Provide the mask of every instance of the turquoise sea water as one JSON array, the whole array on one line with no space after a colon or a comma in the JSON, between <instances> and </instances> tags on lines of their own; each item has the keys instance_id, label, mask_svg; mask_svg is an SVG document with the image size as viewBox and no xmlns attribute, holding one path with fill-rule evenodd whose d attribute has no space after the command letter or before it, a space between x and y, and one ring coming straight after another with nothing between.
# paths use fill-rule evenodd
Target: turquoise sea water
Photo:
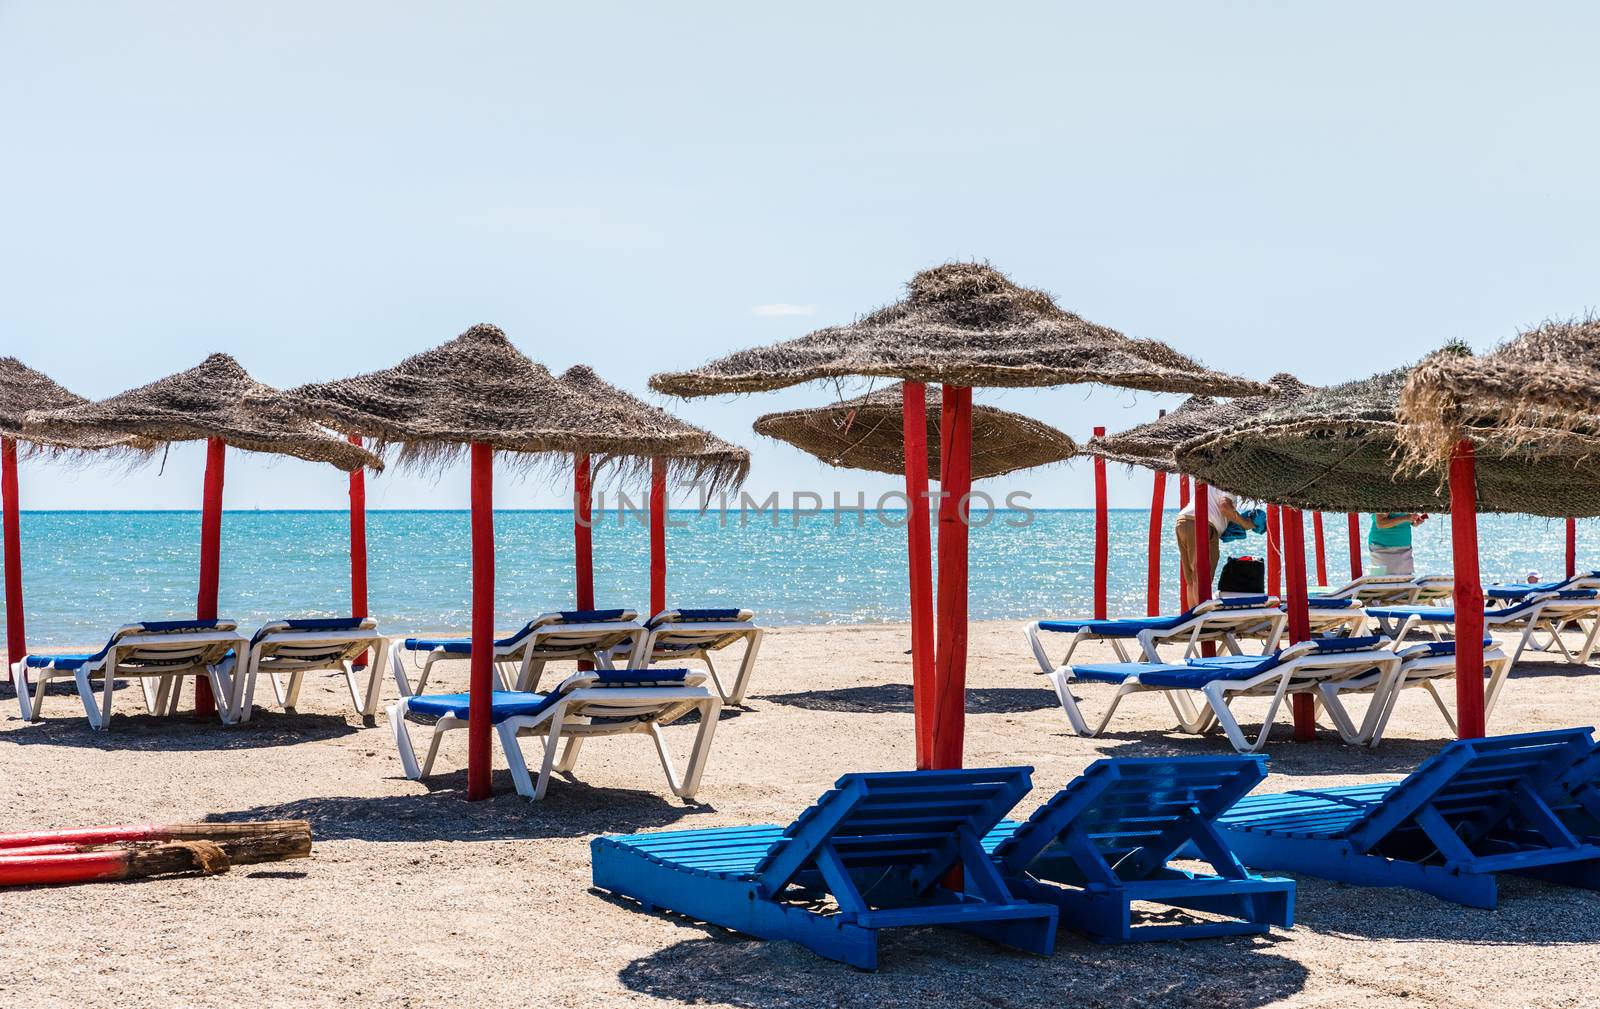
<instances>
[{"instance_id":1,"label":"turquoise sea water","mask_svg":"<svg viewBox=\"0 0 1600 1009\"><path fill-rule=\"evenodd\" d=\"M769 625L895 621L907 619L904 529L848 514L766 514L744 523L675 510L669 538L669 601L674 605L741 605L752 609ZM30 642L43 647L96 643L123 621L192 615L196 589L199 513L165 512L24 512L22 519L26 609ZM342 511L244 511L224 514L220 611L249 627L275 617L349 612L348 518ZM971 531L971 614L974 619L1011 619L1087 613L1092 603L1093 514L1088 510L1036 511L1030 525L1015 528L999 520ZM370 608L390 633L466 631L470 582L467 512L374 511L368 516ZM538 613L573 605L572 516L566 511L497 511L497 624L509 628ZM1479 524L1485 578L1523 578L1529 569L1558 576L1564 564L1562 523L1525 517L1483 516ZM646 609L648 604L647 532L634 516L620 522L615 512L597 519L594 531L597 605ZM1144 613L1148 512L1116 509L1111 514L1109 607L1114 615ZM1417 532L1418 573L1449 569L1448 520L1437 516ZM1349 572L1344 516L1327 516L1328 574L1337 583ZM1162 541L1166 611L1176 606L1176 558L1169 511ZM1600 564L1600 529L1587 521L1579 525L1579 563ZM1226 545L1229 554L1263 553L1262 537Z\"/></svg>"}]
</instances>

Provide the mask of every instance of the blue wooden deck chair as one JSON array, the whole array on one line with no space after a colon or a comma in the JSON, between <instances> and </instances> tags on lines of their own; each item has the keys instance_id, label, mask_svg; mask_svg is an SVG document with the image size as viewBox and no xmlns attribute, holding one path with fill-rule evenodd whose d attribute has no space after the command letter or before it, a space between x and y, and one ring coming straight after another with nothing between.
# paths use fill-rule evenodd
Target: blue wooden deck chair
<instances>
[{"instance_id":1,"label":"blue wooden deck chair","mask_svg":"<svg viewBox=\"0 0 1600 1009\"><path fill-rule=\"evenodd\" d=\"M1217 757L1104 759L1097 761L1023 823L1003 822L984 839L1016 897L1060 906L1062 923L1103 943L1268 933L1272 925L1292 926L1294 884L1292 880L1251 875L1215 828L1214 820L1266 776L1265 756L1221 756ZM1190 846L1213 867L1213 874L1196 874L1168 865L1173 857ZM1146 902L1200 914L1167 914L1153 923L1135 924L1135 902Z\"/></svg>"},{"instance_id":2,"label":"blue wooden deck chair","mask_svg":"<svg viewBox=\"0 0 1600 1009\"><path fill-rule=\"evenodd\" d=\"M1249 866L1290 871L1362 885L1410 887L1467 906L1494 908L1497 902L1496 874L1506 872L1600 888L1600 835L1575 830L1556 811L1574 804L1573 773L1591 753L1590 730L1578 728L1452 742L1401 782L1261 795L1242 800L1217 823L1243 861Z\"/></svg>"},{"instance_id":3,"label":"blue wooden deck chair","mask_svg":"<svg viewBox=\"0 0 1600 1009\"><path fill-rule=\"evenodd\" d=\"M793 940L822 956L869 970L877 967L879 930L894 927L951 926L1041 956L1053 950L1057 911L1055 905L1029 903L1013 896L980 841L1031 786L1030 767L1003 768L847 774L789 826L734 827L598 837L591 843L594 886L639 900L646 911L662 908L760 938ZM957 866L962 870L963 891L948 890L943 883ZM836 911L818 911L815 902L830 894Z\"/></svg>"}]
</instances>

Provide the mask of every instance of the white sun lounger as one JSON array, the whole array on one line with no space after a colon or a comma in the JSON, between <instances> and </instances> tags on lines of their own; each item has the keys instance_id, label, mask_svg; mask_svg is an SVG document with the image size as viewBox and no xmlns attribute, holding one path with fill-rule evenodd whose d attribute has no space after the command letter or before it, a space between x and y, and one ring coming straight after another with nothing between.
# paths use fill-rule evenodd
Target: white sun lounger
<instances>
[{"instance_id":1,"label":"white sun lounger","mask_svg":"<svg viewBox=\"0 0 1600 1009\"><path fill-rule=\"evenodd\" d=\"M1382 605L1413 604L1425 599L1441 598L1450 594L1453 589L1453 576L1434 575L1418 577L1394 575L1363 575L1336 589L1312 594L1311 599L1355 598L1365 605Z\"/></svg>"},{"instance_id":2,"label":"white sun lounger","mask_svg":"<svg viewBox=\"0 0 1600 1009\"><path fill-rule=\"evenodd\" d=\"M589 661L601 668L614 668L616 657L623 657L625 669L638 665L637 651L644 638L635 611L623 609L603 610L563 611L542 614L511 635L495 640L493 647L494 674L497 688L504 691L509 684L522 691L534 689L548 661ZM442 660L470 661L472 648L470 638L408 638L391 653L392 672L401 697L422 694L434 665ZM425 654L414 690L406 673L404 658L406 652ZM617 647L633 642L633 650Z\"/></svg>"},{"instance_id":3,"label":"white sun lounger","mask_svg":"<svg viewBox=\"0 0 1600 1009\"><path fill-rule=\"evenodd\" d=\"M1457 730L1455 717L1435 683L1456 676L1456 641L1432 641L1395 649L1401 661L1398 674L1387 693L1387 702L1374 721L1372 714L1378 703L1377 692L1386 687L1379 672L1375 671L1364 676L1328 682L1320 686L1321 701L1350 692L1371 693L1374 697L1363 726L1366 745L1375 746L1379 742L1404 688L1424 687L1442 714L1450 732L1454 734ZM1484 699L1484 718L1487 723L1514 662L1488 637L1484 638L1484 669L1488 677Z\"/></svg>"},{"instance_id":4,"label":"white sun lounger","mask_svg":"<svg viewBox=\"0 0 1600 1009\"><path fill-rule=\"evenodd\" d=\"M1600 630L1600 589L1564 589L1553 592L1535 594L1508 606L1488 608L1484 613L1485 631L1522 632L1511 657L1512 664L1518 661L1536 631L1548 632L1569 662L1585 665L1592 656ZM1430 631L1435 640L1442 640L1444 629L1454 627L1455 613L1453 606L1414 606L1368 607L1368 613L1395 641L1403 641L1411 631L1420 627ZM1560 640L1560 628L1567 623L1589 621L1590 627L1583 644L1575 654Z\"/></svg>"},{"instance_id":5,"label":"white sun lounger","mask_svg":"<svg viewBox=\"0 0 1600 1009\"><path fill-rule=\"evenodd\" d=\"M1375 636L1359 638L1321 638L1292 645L1275 653L1258 657L1235 656L1190 658L1181 663L1137 662L1082 664L1053 671L1049 676L1075 732L1089 737L1101 733L1123 697L1136 691L1161 691L1172 706L1184 731L1202 733L1215 721L1220 724L1233 746L1240 752L1256 752L1264 747L1284 696L1296 693L1313 693L1324 683L1365 675L1376 670L1381 678L1374 703L1383 704L1402 660L1388 646L1387 638ZM1075 682L1103 682L1117 687L1105 714L1093 728L1083 716L1070 688ZM1234 699L1250 695L1272 698L1256 739L1248 739L1228 706ZM1362 729L1354 725L1334 695L1323 698L1339 732L1347 742L1363 742ZM1195 690L1201 693L1209 710L1196 707L1187 694Z\"/></svg>"},{"instance_id":6,"label":"white sun lounger","mask_svg":"<svg viewBox=\"0 0 1600 1009\"><path fill-rule=\"evenodd\" d=\"M1092 619L1040 620L1028 625L1025 636L1042 673L1048 675L1068 665L1078 645L1086 641L1108 640L1121 661L1132 660L1124 642L1136 642L1145 661L1163 662L1158 650L1159 645L1181 642L1185 644L1184 658L1196 655L1202 642L1221 642L1231 654L1241 654L1238 635L1251 628L1266 628L1256 636L1265 638L1267 652L1275 647L1288 621L1276 597L1257 595L1214 598L1174 616L1098 620ZM1065 655L1058 664L1050 661L1043 634L1069 634Z\"/></svg>"},{"instance_id":7,"label":"white sun lounger","mask_svg":"<svg viewBox=\"0 0 1600 1009\"><path fill-rule=\"evenodd\" d=\"M184 677L206 677L215 698L219 717L225 724L234 721L232 676L238 653L245 643L232 619L149 621L121 626L100 650L92 654L58 655L25 655L11 667L23 719L37 722L48 681L69 675L74 678L90 725L97 730L108 729L116 679L137 679L151 714L170 714L175 712ZM29 673L35 683L30 692ZM100 686L97 700L96 679Z\"/></svg>"},{"instance_id":8,"label":"white sun lounger","mask_svg":"<svg viewBox=\"0 0 1600 1009\"><path fill-rule=\"evenodd\" d=\"M552 771L570 772L585 738L646 733L652 738L673 794L691 799L697 791L720 714L721 700L702 686L707 674L689 669L599 670L574 673L548 694L497 691L492 694L492 721L518 793L531 800L543 799ZM444 733L468 726L470 696L462 694L402 697L390 710L390 721L406 776L415 780L430 773ZM699 724L684 776L680 780L661 728L693 712L699 712ZM438 718L425 759L419 767L406 726L407 714L431 715ZM536 784L532 779L518 739L526 734L539 738L544 747L541 769ZM567 746L558 763L554 757L563 737Z\"/></svg>"},{"instance_id":9,"label":"white sun lounger","mask_svg":"<svg viewBox=\"0 0 1600 1009\"><path fill-rule=\"evenodd\" d=\"M646 633L638 665L649 666L659 663L679 665L688 660L699 660L705 664L712 683L725 704L738 705L742 703L764 634L764 630L754 624L752 611L739 609L684 608L656 613L645 624ZM740 642L744 645L742 658L731 689L724 685L714 663L713 654Z\"/></svg>"},{"instance_id":10,"label":"white sun lounger","mask_svg":"<svg viewBox=\"0 0 1600 1009\"><path fill-rule=\"evenodd\" d=\"M1337 636L1358 637L1367 635L1369 623L1364 606L1354 597L1313 597L1308 600L1309 631L1312 637ZM1282 632L1274 623L1265 621L1259 624L1239 631L1238 636L1242 638L1263 639ZM1287 602L1280 607L1287 616Z\"/></svg>"},{"instance_id":11,"label":"white sun lounger","mask_svg":"<svg viewBox=\"0 0 1600 1009\"><path fill-rule=\"evenodd\" d=\"M295 710L305 673L316 670L336 670L342 673L355 708L369 724L375 724L389 642L378 630L375 618L290 618L265 624L251 637L240 672L235 678L234 717L241 722L250 720L258 676L265 672L278 704L287 711ZM365 673L365 684L360 683L354 663L369 651L371 655Z\"/></svg>"}]
</instances>

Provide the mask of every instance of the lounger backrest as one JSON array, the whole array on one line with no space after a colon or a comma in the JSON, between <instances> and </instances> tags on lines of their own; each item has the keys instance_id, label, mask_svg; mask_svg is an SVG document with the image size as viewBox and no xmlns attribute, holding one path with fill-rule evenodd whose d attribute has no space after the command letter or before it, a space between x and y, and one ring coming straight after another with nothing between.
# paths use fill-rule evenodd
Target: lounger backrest
<instances>
[{"instance_id":1,"label":"lounger backrest","mask_svg":"<svg viewBox=\"0 0 1600 1009\"><path fill-rule=\"evenodd\" d=\"M495 641L496 647L508 647L516 644L537 630L558 628L565 624L625 623L636 619L636 612L628 609L618 609L559 611L542 614L524 625L514 633Z\"/></svg>"},{"instance_id":2,"label":"lounger backrest","mask_svg":"<svg viewBox=\"0 0 1600 1009\"><path fill-rule=\"evenodd\" d=\"M1404 660L1429 657L1450 656L1455 655L1457 642L1453 640L1431 641L1411 645L1397 651L1398 655ZM1484 648L1493 648L1494 640L1486 635L1482 643Z\"/></svg>"},{"instance_id":3,"label":"lounger backrest","mask_svg":"<svg viewBox=\"0 0 1600 1009\"><path fill-rule=\"evenodd\" d=\"M1600 840L1600 742L1597 742L1558 777L1546 794L1549 802L1573 833L1593 841Z\"/></svg>"},{"instance_id":4,"label":"lounger backrest","mask_svg":"<svg viewBox=\"0 0 1600 1009\"><path fill-rule=\"evenodd\" d=\"M904 870L912 887L920 889L933 885L963 858L962 845L976 851L981 839L1031 787L1031 767L1005 767L933 771L885 772L847 774L788 826L754 871L761 887L768 895L778 892L800 872L821 868L817 860L837 858L839 867L853 875L886 876L891 870Z\"/></svg>"},{"instance_id":5,"label":"lounger backrest","mask_svg":"<svg viewBox=\"0 0 1600 1009\"><path fill-rule=\"evenodd\" d=\"M1122 758L1097 760L1080 776L1038 809L1019 829L994 849L1006 875L1022 875L1046 851L1072 860L1083 882L1111 883L1138 878L1160 868L1186 844L1211 831L1197 826L1213 822L1266 776L1266 756L1259 755L1178 758ZM1236 860L1229 857L1217 870L1238 869ZM1201 843L1203 853L1211 845Z\"/></svg>"},{"instance_id":6,"label":"lounger backrest","mask_svg":"<svg viewBox=\"0 0 1600 1009\"><path fill-rule=\"evenodd\" d=\"M376 618L368 617L343 617L339 618L290 618L273 621L260 626L251 639L252 646L268 635L294 631L312 633L336 633L355 630L375 630L377 626Z\"/></svg>"},{"instance_id":7,"label":"lounger backrest","mask_svg":"<svg viewBox=\"0 0 1600 1009\"><path fill-rule=\"evenodd\" d=\"M683 608L663 611L650 617L646 624L647 628L654 629L665 624L681 622L708 623L715 622L749 622L753 617L753 611L734 608Z\"/></svg>"},{"instance_id":8,"label":"lounger backrest","mask_svg":"<svg viewBox=\"0 0 1600 1009\"><path fill-rule=\"evenodd\" d=\"M210 658L220 659L231 646L227 641L168 645L162 643L161 638L183 635L235 631L237 622L229 619L192 619L180 620L147 621L120 627L103 648L91 658L104 659L113 647L119 648L118 662L133 664L168 664L177 665ZM128 642L130 638L145 639Z\"/></svg>"},{"instance_id":9,"label":"lounger backrest","mask_svg":"<svg viewBox=\"0 0 1600 1009\"><path fill-rule=\"evenodd\" d=\"M1256 594L1213 598L1200 603L1186 612L1186 616L1202 615L1206 613L1221 611L1273 607L1278 605L1278 599L1272 596Z\"/></svg>"},{"instance_id":10,"label":"lounger backrest","mask_svg":"<svg viewBox=\"0 0 1600 1009\"><path fill-rule=\"evenodd\" d=\"M1454 741L1422 765L1342 831L1359 851L1436 848L1438 838L1428 834L1426 822L1435 814L1467 846L1487 832L1500 826L1521 791L1542 792L1590 748L1590 730L1580 728Z\"/></svg>"}]
</instances>

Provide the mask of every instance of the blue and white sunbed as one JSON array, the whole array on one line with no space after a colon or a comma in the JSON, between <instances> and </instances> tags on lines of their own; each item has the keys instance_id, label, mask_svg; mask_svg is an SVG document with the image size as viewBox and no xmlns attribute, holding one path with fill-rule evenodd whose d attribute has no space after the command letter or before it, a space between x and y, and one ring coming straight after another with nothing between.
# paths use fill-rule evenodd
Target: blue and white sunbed
<instances>
[{"instance_id":1,"label":"blue and white sunbed","mask_svg":"<svg viewBox=\"0 0 1600 1009\"><path fill-rule=\"evenodd\" d=\"M1586 665L1594 650L1600 631L1600 589L1563 589L1557 591L1534 594L1510 605L1487 608L1483 614L1486 631L1522 632L1511 657L1514 665L1538 630L1549 634L1569 662ZM1413 629L1425 628L1439 641L1444 630L1455 624L1455 609L1449 606L1398 606L1394 607L1368 607L1368 613L1386 633L1401 642ZM1576 652L1570 651L1560 639L1560 630L1566 623L1589 621L1590 627L1582 645Z\"/></svg>"},{"instance_id":2,"label":"blue and white sunbed","mask_svg":"<svg viewBox=\"0 0 1600 1009\"><path fill-rule=\"evenodd\" d=\"M697 660L705 664L712 682L725 704L737 705L742 703L764 634L763 629L754 624L752 611L734 608L683 608L654 614L645 624L645 637L637 664L643 666L659 664L680 665L687 660ZM740 643L744 644L742 658L731 688L724 686L714 663L713 654ZM620 652L632 647L632 642L617 647Z\"/></svg>"},{"instance_id":3,"label":"blue and white sunbed","mask_svg":"<svg viewBox=\"0 0 1600 1009\"><path fill-rule=\"evenodd\" d=\"M1364 676L1327 682L1320 687L1321 701L1348 693L1365 693L1373 695L1372 704L1376 705L1380 690L1387 693L1387 704L1374 723L1370 716L1363 722L1363 734L1367 743L1375 746L1381 738L1395 707L1407 687L1425 687L1443 716L1449 730L1453 735L1457 730L1454 714L1436 685L1437 681L1454 678L1456 674L1456 641L1423 642L1395 649L1402 663L1392 685L1384 685L1382 673L1375 671ZM1513 663L1490 637L1485 637L1483 661L1487 679L1484 702L1484 716L1486 723L1491 716Z\"/></svg>"},{"instance_id":4,"label":"blue and white sunbed","mask_svg":"<svg viewBox=\"0 0 1600 1009\"><path fill-rule=\"evenodd\" d=\"M1308 599L1309 631L1313 637L1332 636L1360 637L1366 635L1369 622L1364 606L1359 600L1352 597L1313 597ZM1268 638L1276 631L1281 637L1281 631L1272 623L1264 622L1258 625L1242 629L1237 633L1240 638ZM1283 603L1280 608L1287 614L1287 603Z\"/></svg>"},{"instance_id":5,"label":"blue and white sunbed","mask_svg":"<svg viewBox=\"0 0 1600 1009\"><path fill-rule=\"evenodd\" d=\"M591 842L593 886L638 900L647 912L660 908L759 938L795 941L819 955L870 970L878 967L878 931L895 927L951 926L1027 952L1044 955L1053 951L1058 909L1052 904L1030 903L1013 896L981 840L1030 788L1030 767L847 774L788 826L729 827L600 837ZM962 890L947 889L959 867ZM818 907L822 897L831 895L834 911Z\"/></svg>"},{"instance_id":6,"label":"blue and white sunbed","mask_svg":"<svg viewBox=\"0 0 1600 1009\"><path fill-rule=\"evenodd\" d=\"M512 634L493 642L493 659L497 689L534 690L548 661L588 661L601 668L614 668L616 658L622 658L624 669L638 665L638 648L642 643L642 629L635 611L624 609L561 611L542 614ZM442 660L470 661L472 645L470 638L407 638L392 654L392 671L401 697L424 693L433 666ZM405 669L404 653L424 655L415 690L411 685Z\"/></svg>"},{"instance_id":7,"label":"blue and white sunbed","mask_svg":"<svg viewBox=\"0 0 1600 1009\"><path fill-rule=\"evenodd\" d=\"M335 670L342 673L355 708L369 724L375 724L389 642L378 630L375 618L301 618L272 621L260 627L250 639L234 685L238 696L233 699L236 720L250 720L258 676L265 672L278 704L288 711L295 710L305 673L316 670ZM364 684L359 684L355 662L371 651Z\"/></svg>"},{"instance_id":8,"label":"blue and white sunbed","mask_svg":"<svg viewBox=\"0 0 1600 1009\"><path fill-rule=\"evenodd\" d=\"M1306 790L1246 797L1217 822L1245 864L1362 885L1410 887L1464 905L1493 909L1497 901L1497 874L1509 873L1600 889L1600 829L1584 810L1583 801L1598 807L1591 791L1600 762L1593 761L1590 729L1568 729L1452 742L1401 782Z\"/></svg>"},{"instance_id":9,"label":"blue and white sunbed","mask_svg":"<svg viewBox=\"0 0 1600 1009\"><path fill-rule=\"evenodd\" d=\"M1016 897L1060 906L1061 923L1103 942L1180 939L1267 933L1273 925L1292 926L1294 887L1292 880L1255 876L1245 869L1213 822L1267 775L1263 756L1171 757L1100 759L1023 822L1004 821L983 839ZM1168 865L1183 849L1191 849L1214 869L1211 874L1194 873ZM1161 905L1161 923L1140 923L1135 903ZM1168 909L1200 912L1206 920L1173 920Z\"/></svg>"},{"instance_id":10,"label":"blue and white sunbed","mask_svg":"<svg viewBox=\"0 0 1600 1009\"><path fill-rule=\"evenodd\" d=\"M1220 642L1233 655L1242 652L1237 640L1241 632L1265 626L1267 631L1253 634L1266 639L1266 651L1274 648L1287 622L1275 596L1253 595L1210 599L1178 615L1107 620L1085 619L1041 620L1030 624L1026 630L1029 646L1042 672L1047 675L1067 666L1080 643L1099 640L1109 641L1120 661L1131 661L1125 643L1134 641L1145 661L1162 662L1158 647L1163 644L1183 642L1185 657L1196 655L1202 642ZM1065 653L1058 664L1050 660L1044 639L1045 634L1068 634Z\"/></svg>"},{"instance_id":11,"label":"blue and white sunbed","mask_svg":"<svg viewBox=\"0 0 1600 1009\"><path fill-rule=\"evenodd\" d=\"M1208 730L1213 722L1220 724L1232 745L1240 752L1257 752L1265 746L1283 697L1301 692L1316 695L1322 685L1378 672L1381 684L1393 684L1401 661L1382 636L1355 638L1321 638L1295 644L1265 656L1196 657L1181 663L1136 662L1081 664L1052 672L1050 678L1070 722L1079 735L1092 736L1101 733L1123 697L1134 692L1161 691L1177 714L1182 731L1199 733ZM1083 716L1070 687L1086 681L1116 686L1110 705L1096 726L1091 728ZM1248 695L1271 698L1256 739L1248 739L1228 706L1234 700ZM1354 726L1335 694L1323 698L1341 736L1348 742L1365 742L1364 727ZM1188 693L1200 692L1206 707L1195 707ZM1380 688L1374 706L1387 699L1387 686ZM1381 707L1368 713L1370 719L1377 719Z\"/></svg>"},{"instance_id":12,"label":"blue and white sunbed","mask_svg":"<svg viewBox=\"0 0 1600 1009\"><path fill-rule=\"evenodd\" d=\"M720 714L721 699L704 688L705 673L684 669L599 670L575 672L548 693L497 691L492 692L492 722L518 793L534 801L544 797L552 771L570 772L585 739L604 736L647 734L653 742L673 794L691 799L698 789ZM390 722L406 777L416 780L430 773L444 733L469 726L470 694L405 696L389 709ZM697 712L699 721L685 773L680 780L662 728ZM408 714L436 718L434 732L424 761L418 766L406 724ZM525 735L537 736L543 744L543 760L537 782L533 782L518 739ZM554 757L563 738L567 745L558 763Z\"/></svg>"},{"instance_id":13,"label":"blue and white sunbed","mask_svg":"<svg viewBox=\"0 0 1600 1009\"><path fill-rule=\"evenodd\" d=\"M1520 601L1534 595L1571 588L1600 588L1600 571L1591 570L1577 573L1571 577L1554 583L1505 583L1484 585L1483 589L1486 599L1493 603L1502 604Z\"/></svg>"},{"instance_id":14,"label":"blue and white sunbed","mask_svg":"<svg viewBox=\"0 0 1600 1009\"><path fill-rule=\"evenodd\" d=\"M184 678L206 678L216 699L219 718L225 723L233 722L233 673L237 654L246 641L237 633L235 620L204 619L149 621L126 625L116 630L100 650L91 654L52 655L28 654L12 665L12 680L15 685L23 719L37 722L46 686L52 678L73 676L90 725L98 731L109 728L115 680L137 680L151 714L172 714L176 709ZM96 679L100 687L97 700Z\"/></svg>"}]
</instances>

